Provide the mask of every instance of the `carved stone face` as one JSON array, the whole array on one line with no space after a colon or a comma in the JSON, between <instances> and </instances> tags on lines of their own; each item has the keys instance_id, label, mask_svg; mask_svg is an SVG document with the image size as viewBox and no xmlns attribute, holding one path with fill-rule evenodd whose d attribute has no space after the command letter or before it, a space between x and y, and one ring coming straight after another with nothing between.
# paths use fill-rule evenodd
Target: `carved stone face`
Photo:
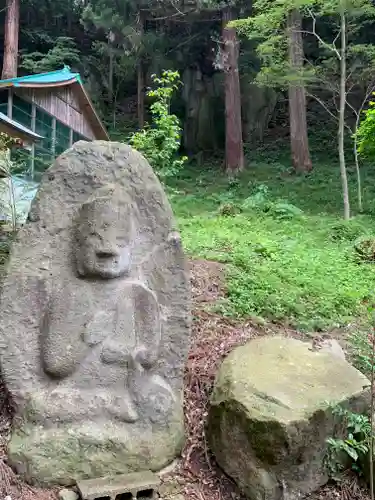
<instances>
[{"instance_id":1,"label":"carved stone face","mask_svg":"<svg viewBox=\"0 0 375 500\"><path fill-rule=\"evenodd\" d=\"M131 260L132 228L132 217L130 207L117 191L113 189L107 189L104 193L98 192L98 196L90 200L83 205L80 212L77 229L77 247L76 256L77 268L79 275L87 277L96 277L104 279L113 279L128 274L130 270Z\"/></svg>"}]
</instances>

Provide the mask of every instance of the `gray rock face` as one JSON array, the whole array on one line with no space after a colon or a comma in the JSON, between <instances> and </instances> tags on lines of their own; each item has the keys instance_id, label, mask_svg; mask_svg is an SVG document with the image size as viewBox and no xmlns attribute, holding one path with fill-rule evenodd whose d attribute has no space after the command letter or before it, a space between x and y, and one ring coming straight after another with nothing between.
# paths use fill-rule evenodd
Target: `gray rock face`
<instances>
[{"instance_id":1,"label":"gray rock face","mask_svg":"<svg viewBox=\"0 0 375 500\"><path fill-rule=\"evenodd\" d=\"M79 142L61 156L45 174L25 227L21 230L13 247L2 289L0 320L0 357L3 376L16 404L20 423L14 432L9 447L10 461L31 482L72 484L75 480L148 469L157 470L171 462L180 451L183 441L182 389L183 369L189 346L190 326L189 283L184 256L171 209L161 186L146 160L129 146L99 141L92 143Z\"/></svg>"},{"instance_id":2,"label":"gray rock face","mask_svg":"<svg viewBox=\"0 0 375 500\"><path fill-rule=\"evenodd\" d=\"M65 489L61 489L58 494L59 500L78 500L79 498L78 494L71 490Z\"/></svg>"}]
</instances>

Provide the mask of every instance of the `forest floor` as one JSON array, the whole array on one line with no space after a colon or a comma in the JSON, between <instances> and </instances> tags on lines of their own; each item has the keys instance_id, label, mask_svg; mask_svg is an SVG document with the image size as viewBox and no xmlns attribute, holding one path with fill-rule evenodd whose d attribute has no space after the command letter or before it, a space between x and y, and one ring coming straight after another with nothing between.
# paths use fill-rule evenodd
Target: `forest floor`
<instances>
[{"instance_id":1,"label":"forest floor","mask_svg":"<svg viewBox=\"0 0 375 500\"><path fill-rule=\"evenodd\" d=\"M341 220L342 206L338 165L320 160L315 172L307 176L291 175L287 167L289 160L282 159L279 151L257 152L257 158L236 181L230 181L218 172L218 167L207 168L189 167L167 189L178 218L185 247L190 258L193 299L193 338L185 375L185 409L187 441L179 467L169 479L180 484L180 490L188 500L240 500L241 496L233 484L217 467L207 445L205 433L205 422L211 389L219 363L230 350L256 336L282 334L306 340L328 335L339 338L356 366L361 369L360 357L367 345L367 305L372 302L375 278L373 264L359 260L355 249L359 239L372 238L375 213L375 173L363 170L366 214L358 215L346 223ZM6 464L5 445L10 426L9 402L5 395L0 401L3 417L1 421L2 455L0 462L0 499L7 494L14 500L49 500L55 497L53 492L34 491L19 481ZM349 475L339 484L329 485L313 495L309 500L368 500L367 490L361 488L355 476ZM355 173L349 168L349 179L353 201L355 190Z\"/></svg>"},{"instance_id":2,"label":"forest floor","mask_svg":"<svg viewBox=\"0 0 375 500\"><path fill-rule=\"evenodd\" d=\"M273 157L269 150L262 156L258 151L255 159L234 182L218 172L218 166L186 169L170 187L170 197L179 221L185 248L193 260L192 280L194 300L194 338L186 374L186 413L189 441L184 457L185 468L190 466L187 457L193 457L193 468L199 471L195 493L188 496L200 499L230 499L230 484L215 467L205 444L204 423L209 395L217 368L221 360L233 347L259 335L282 334L306 340L327 336L337 338L357 368L365 370L360 357L369 354L368 340L369 320L368 307L374 305L375 261L375 172L368 168L362 168L364 212L357 214L355 169L349 164L348 173L352 204L352 219L347 222L342 220L343 208L338 164L329 159L319 159L316 170L308 175L295 175L288 170L289 158L283 158L276 144ZM367 489L362 486L355 475L349 474L338 484L330 484L311 496L309 500L361 500L369 498ZM358 251L358 247L366 250L366 259ZM201 446L188 445L199 438Z\"/></svg>"}]
</instances>

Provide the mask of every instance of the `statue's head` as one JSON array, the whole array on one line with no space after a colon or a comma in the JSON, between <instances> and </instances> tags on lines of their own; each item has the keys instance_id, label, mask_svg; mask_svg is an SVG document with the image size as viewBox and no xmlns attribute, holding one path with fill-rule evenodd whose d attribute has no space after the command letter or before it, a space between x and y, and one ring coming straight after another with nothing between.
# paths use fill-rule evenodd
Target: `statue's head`
<instances>
[{"instance_id":1,"label":"statue's head","mask_svg":"<svg viewBox=\"0 0 375 500\"><path fill-rule=\"evenodd\" d=\"M76 255L77 271L80 276L107 279L116 278L128 274L130 270L131 260L132 231L133 223L131 206L121 188L111 185L107 185L97 190L80 208L76 229L76 240L77 244Z\"/></svg>"}]
</instances>

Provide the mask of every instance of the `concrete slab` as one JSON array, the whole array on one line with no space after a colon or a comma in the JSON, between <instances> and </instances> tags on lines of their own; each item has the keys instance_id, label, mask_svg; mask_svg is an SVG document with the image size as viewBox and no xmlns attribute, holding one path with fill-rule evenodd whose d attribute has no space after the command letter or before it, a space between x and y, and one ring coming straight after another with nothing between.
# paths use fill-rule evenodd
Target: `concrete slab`
<instances>
[{"instance_id":1,"label":"concrete slab","mask_svg":"<svg viewBox=\"0 0 375 500\"><path fill-rule=\"evenodd\" d=\"M101 499L118 500L128 500L144 498L154 499L157 495L157 491L160 484L160 479L157 475L150 471L143 471L143 472L127 474L110 477L106 477L81 481L77 482L77 486L83 500L97 500Z\"/></svg>"}]
</instances>

